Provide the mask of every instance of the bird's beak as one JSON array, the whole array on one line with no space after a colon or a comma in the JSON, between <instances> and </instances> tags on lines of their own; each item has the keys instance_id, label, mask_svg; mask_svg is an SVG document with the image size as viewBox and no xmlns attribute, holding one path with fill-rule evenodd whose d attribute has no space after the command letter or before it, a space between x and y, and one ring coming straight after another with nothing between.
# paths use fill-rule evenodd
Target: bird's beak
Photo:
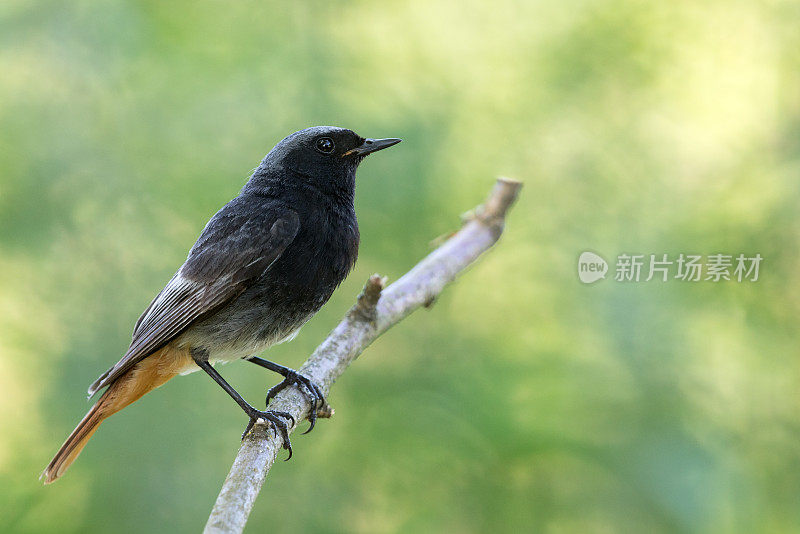
<instances>
[{"instance_id":1,"label":"bird's beak","mask_svg":"<svg viewBox=\"0 0 800 534\"><path fill-rule=\"evenodd\" d=\"M368 138L359 146L345 153L344 156L352 155L365 156L369 154L392 146L402 141L398 138L373 139Z\"/></svg>"}]
</instances>

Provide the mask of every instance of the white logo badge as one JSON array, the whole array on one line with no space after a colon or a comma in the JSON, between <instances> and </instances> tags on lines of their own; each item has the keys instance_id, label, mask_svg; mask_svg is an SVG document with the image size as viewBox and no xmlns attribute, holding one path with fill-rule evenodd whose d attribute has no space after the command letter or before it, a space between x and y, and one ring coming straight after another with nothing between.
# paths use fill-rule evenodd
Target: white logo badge
<instances>
[{"instance_id":1,"label":"white logo badge","mask_svg":"<svg viewBox=\"0 0 800 534\"><path fill-rule=\"evenodd\" d=\"M608 263L601 257L594 253L586 251L581 254L578 260L578 274L580 281L586 284L590 284L604 278L608 270Z\"/></svg>"}]
</instances>

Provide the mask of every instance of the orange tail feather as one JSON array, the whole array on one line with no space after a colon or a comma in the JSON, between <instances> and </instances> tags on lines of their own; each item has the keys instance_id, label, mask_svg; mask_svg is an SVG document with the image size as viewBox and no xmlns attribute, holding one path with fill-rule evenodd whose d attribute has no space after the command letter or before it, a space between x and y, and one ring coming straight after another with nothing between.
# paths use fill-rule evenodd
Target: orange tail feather
<instances>
[{"instance_id":1,"label":"orange tail feather","mask_svg":"<svg viewBox=\"0 0 800 534\"><path fill-rule=\"evenodd\" d=\"M185 371L194 363L187 351L176 350L168 346L148 357L110 385L69 436L41 475L47 485L60 478L81 452L102 421L134 402L146 393L161 385L177 374Z\"/></svg>"}]
</instances>

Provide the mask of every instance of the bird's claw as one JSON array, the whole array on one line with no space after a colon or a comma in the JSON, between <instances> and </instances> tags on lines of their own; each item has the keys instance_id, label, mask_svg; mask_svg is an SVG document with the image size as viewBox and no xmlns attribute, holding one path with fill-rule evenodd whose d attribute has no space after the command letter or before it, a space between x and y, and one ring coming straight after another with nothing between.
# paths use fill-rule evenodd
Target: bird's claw
<instances>
[{"instance_id":1,"label":"bird's claw","mask_svg":"<svg viewBox=\"0 0 800 534\"><path fill-rule=\"evenodd\" d=\"M311 380L307 377L293 370L289 370L283 381L277 385L269 389L266 398L266 406L281 391L287 387L293 385L297 386L300 390L311 402L311 407L308 419L310 423L310 427L302 434L307 434L314 428L317 417L317 413L318 409L325 405L325 399L319 387Z\"/></svg>"},{"instance_id":2,"label":"bird's claw","mask_svg":"<svg viewBox=\"0 0 800 534\"><path fill-rule=\"evenodd\" d=\"M277 436L278 432L282 438L282 447L290 453L286 459L288 461L292 456L292 448L288 433L289 426L283 419L289 419L293 427L296 421L293 416L287 412L267 410L268 411L259 411L254 409L249 413L250 419L246 428L242 436L242 440L253 427L257 420L262 419L266 421L269 427L273 428Z\"/></svg>"}]
</instances>

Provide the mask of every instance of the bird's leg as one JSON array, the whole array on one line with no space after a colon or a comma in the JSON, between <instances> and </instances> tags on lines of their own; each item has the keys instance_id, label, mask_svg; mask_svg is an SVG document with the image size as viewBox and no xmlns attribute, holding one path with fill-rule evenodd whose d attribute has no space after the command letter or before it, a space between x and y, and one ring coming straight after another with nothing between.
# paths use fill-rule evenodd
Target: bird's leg
<instances>
[{"instance_id":1,"label":"bird's leg","mask_svg":"<svg viewBox=\"0 0 800 534\"><path fill-rule=\"evenodd\" d=\"M308 398L311 403L311 410L308 418L310 422L310 427L304 434L310 432L314 427L317 416L317 410L325 405L325 399L320 388L312 381L307 377L294 370L264 359L259 357L252 357L247 360L281 375L285 378L281 383L269 389L266 398L266 404L280 392L287 387L293 385L297 386L304 395Z\"/></svg>"},{"instance_id":2,"label":"bird's leg","mask_svg":"<svg viewBox=\"0 0 800 534\"><path fill-rule=\"evenodd\" d=\"M249 422L242 436L244 438L258 419L263 419L269 423L276 432L280 432L283 442L283 448L289 451L289 455L286 460L291 459L292 453L291 443L288 434L288 427L286 423L282 418L291 419L291 425L295 425L295 419L290 413L286 412L268 410L266 411L260 411L256 409L244 400L241 396L216 370L207 360L207 354L203 351L192 351L192 356L196 364L202 369L234 399L237 403L250 418Z\"/></svg>"}]
</instances>

